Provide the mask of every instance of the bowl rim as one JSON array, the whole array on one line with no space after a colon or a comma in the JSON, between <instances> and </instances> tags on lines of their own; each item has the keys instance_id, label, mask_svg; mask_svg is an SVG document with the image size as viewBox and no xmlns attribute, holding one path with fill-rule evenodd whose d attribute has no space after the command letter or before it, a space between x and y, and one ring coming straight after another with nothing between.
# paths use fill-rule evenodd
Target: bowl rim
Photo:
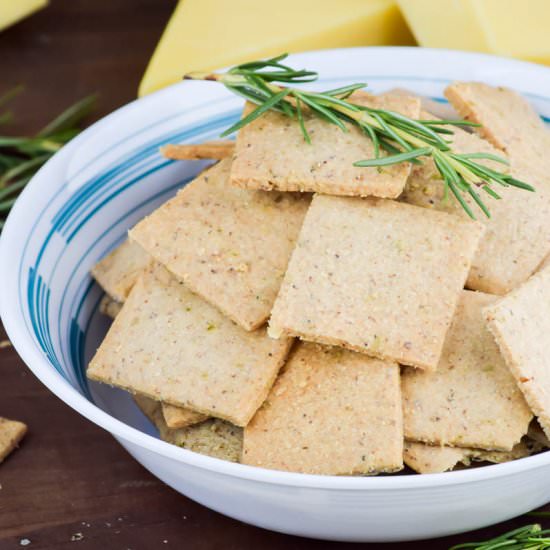
<instances>
[{"instance_id":1,"label":"bowl rim","mask_svg":"<svg viewBox=\"0 0 550 550\"><path fill-rule=\"evenodd\" d=\"M27 331L19 310L12 305L18 302L18 293L11 288L6 274L8 270L0 270L0 314L7 334L20 357L39 380L54 394L87 419L106 430L116 437L161 456L218 474L273 485L318 489L363 491L368 490L409 490L467 484L515 475L550 465L550 451L510 462L463 470L432 474L380 476L338 476L305 474L273 470L235 463L203 455L172 445L128 425L112 416L90 401L60 376L45 356L41 354L35 345L33 337ZM182 84L177 83L132 101L100 119L85 130L50 159L31 180L12 209L0 238L0 265L9 265L21 239L20 225L29 233L33 220L26 221L22 212L28 210L27 202L38 183L57 162L67 161L82 142L98 129L137 104L156 100ZM390 51L421 59L429 55L468 58L474 62L497 63L543 73L550 78L550 69L533 63L486 54L445 49L394 46L388 47L378 47L336 48L323 50L314 50L292 54L291 61L309 56L337 54L344 55L348 52L367 52L371 54Z\"/></svg>"}]
</instances>

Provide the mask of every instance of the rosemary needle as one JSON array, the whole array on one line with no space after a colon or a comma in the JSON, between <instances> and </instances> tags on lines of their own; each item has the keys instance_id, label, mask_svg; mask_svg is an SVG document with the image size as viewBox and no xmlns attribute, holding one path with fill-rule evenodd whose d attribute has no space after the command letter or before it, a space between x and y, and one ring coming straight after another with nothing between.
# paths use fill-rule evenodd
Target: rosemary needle
<instances>
[{"instance_id":1,"label":"rosemary needle","mask_svg":"<svg viewBox=\"0 0 550 550\"><path fill-rule=\"evenodd\" d=\"M95 96L89 96L74 104L59 115L34 136L28 137L16 137L0 135L0 232L4 225L6 217L20 193L36 171L54 154L66 143L80 132L80 123L93 110L96 100ZM17 87L0 97L0 110L11 100L22 91L22 87ZM11 111L0 112L0 124L8 123L12 117Z\"/></svg>"},{"instance_id":2,"label":"rosemary needle","mask_svg":"<svg viewBox=\"0 0 550 550\"><path fill-rule=\"evenodd\" d=\"M489 218L491 213L476 189L481 189L495 201L500 198L493 186L514 187L534 192L532 185L516 179L508 173L499 171L480 164L478 160L490 160L506 164L506 159L497 155L478 153L463 154L453 151L451 144L442 136L453 133L448 126L480 126L466 121L438 120L414 120L393 111L372 108L355 104L347 99L353 92L366 86L362 82L322 92L316 92L288 86L284 87L277 84L297 84L315 81L318 73L307 70L296 70L282 63L287 53L273 58L238 65L223 73L196 72L185 75L184 79L213 81L223 84L227 89L257 105L256 109L225 131L223 136L236 131L248 124L268 110L274 110L297 121L306 142L311 143L311 138L304 123L303 108L307 107L312 115L336 125L343 131L349 131L345 123L350 123L360 128L368 139L372 140L375 152L375 158L356 161L354 165L360 167L380 167L403 162L419 163L423 157L432 157L445 187L445 196L452 194L468 215L475 219L471 206L476 206ZM385 151L386 156L380 156L381 149Z\"/></svg>"},{"instance_id":3,"label":"rosemary needle","mask_svg":"<svg viewBox=\"0 0 550 550\"><path fill-rule=\"evenodd\" d=\"M454 546L449 550L463 550L467 549L476 550L495 550L499 549L514 550L541 550L550 549L550 530L543 530L539 524L533 524L516 529L494 538L486 541L478 542L465 543Z\"/></svg>"}]
</instances>

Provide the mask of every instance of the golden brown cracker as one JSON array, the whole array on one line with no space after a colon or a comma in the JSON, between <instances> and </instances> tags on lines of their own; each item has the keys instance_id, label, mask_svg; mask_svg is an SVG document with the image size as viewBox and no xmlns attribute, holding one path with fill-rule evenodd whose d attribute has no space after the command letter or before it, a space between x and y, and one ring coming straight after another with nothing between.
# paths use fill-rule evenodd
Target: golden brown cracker
<instances>
[{"instance_id":1,"label":"golden brown cracker","mask_svg":"<svg viewBox=\"0 0 550 550\"><path fill-rule=\"evenodd\" d=\"M183 428L197 424L206 420L208 416L194 411L192 410L163 403L162 406L162 413L165 421L168 428L176 429Z\"/></svg>"},{"instance_id":2,"label":"golden brown cracker","mask_svg":"<svg viewBox=\"0 0 550 550\"><path fill-rule=\"evenodd\" d=\"M92 268L91 273L94 278L113 300L122 303L141 274L151 264L151 258L138 244L130 242L126 240L109 254L100 261Z\"/></svg>"},{"instance_id":3,"label":"golden brown cracker","mask_svg":"<svg viewBox=\"0 0 550 550\"><path fill-rule=\"evenodd\" d=\"M452 324L447 335L441 358L435 372L425 372L409 369L403 373L404 430L406 439L440 445L468 447L492 450L510 451L527 432L532 415L490 332L486 328L482 308L494 303L497 297L477 292L462 291Z\"/></svg>"},{"instance_id":4,"label":"golden brown cracker","mask_svg":"<svg viewBox=\"0 0 550 550\"><path fill-rule=\"evenodd\" d=\"M138 406L157 428L161 438L165 441L198 453L229 461L239 462L242 451L242 429L220 419L211 419L196 425L178 429L170 429L165 422L160 403L147 397L135 395L134 398Z\"/></svg>"},{"instance_id":5,"label":"golden brown cracker","mask_svg":"<svg viewBox=\"0 0 550 550\"><path fill-rule=\"evenodd\" d=\"M316 195L310 207L272 313L269 333L275 337L286 334L331 345L339 345L377 357L432 370L437 366L443 343L482 231L481 225L451 215L387 200L334 197Z\"/></svg>"},{"instance_id":6,"label":"golden brown cracker","mask_svg":"<svg viewBox=\"0 0 550 550\"><path fill-rule=\"evenodd\" d=\"M190 291L163 268L157 268L138 280L88 368L88 376L92 379L125 388L173 405L189 408L201 413L226 419L238 425L246 425L267 395L291 344L290 340L271 340L263 328L249 333L224 316L215 308Z\"/></svg>"},{"instance_id":7,"label":"golden brown cracker","mask_svg":"<svg viewBox=\"0 0 550 550\"><path fill-rule=\"evenodd\" d=\"M243 462L260 467L304 473L342 475L394 472L402 468L403 439L399 368L397 364L369 358L361 354L311 343L299 343L293 351L263 406L244 430Z\"/></svg>"},{"instance_id":8,"label":"golden brown cracker","mask_svg":"<svg viewBox=\"0 0 550 550\"><path fill-rule=\"evenodd\" d=\"M179 278L192 290L217 307L224 313L249 331L262 325L269 316L310 199L306 197L288 194L241 190L227 184L230 164L228 160L219 163L182 189L177 196L163 205L129 232L131 237Z\"/></svg>"},{"instance_id":9,"label":"golden brown cracker","mask_svg":"<svg viewBox=\"0 0 550 550\"><path fill-rule=\"evenodd\" d=\"M306 126L311 138L311 143L307 143L297 122L275 111L267 112L242 128L238 133L233 164L231 168L231 183L243 188L268 190L316 192L335 195L372 196L395 198L401 193L410 172L410 163L403 163L382 168L370 167L355 167L354 162L375 157L375 150L372 141L356 126L347 123L347 132L313 115L306 110L304 114ZM396 111L412 118L417 118L420 111L420 102L416 97L374 96L361 92L355 92L349 100L360 105ZM246 105L244 115L248 114L256 106Z\"/></svg>"},{"instance_id":10,"label":"golden brown cracker","mask_svg":"<svg viewBox=\"0 0 550 550\"><path fill-rule=\"evenodd\" d=\"M27 431L27 426L21 422L0 417L0 463L17 447Z\"/></svg>"},{"instance_id":11,"label":"golden brown cracker","mask_svg":"<svg viewBox=\"0 0 550 550\"><path fill-rule=\"evenodd\" d=\"M525 283L495 303L488 306L484 311L487 322L514 377L526 400L548 437L550 437L550 355L547 342L550 331L550 266L534 275Z\"/></svg>"}]
</instances>

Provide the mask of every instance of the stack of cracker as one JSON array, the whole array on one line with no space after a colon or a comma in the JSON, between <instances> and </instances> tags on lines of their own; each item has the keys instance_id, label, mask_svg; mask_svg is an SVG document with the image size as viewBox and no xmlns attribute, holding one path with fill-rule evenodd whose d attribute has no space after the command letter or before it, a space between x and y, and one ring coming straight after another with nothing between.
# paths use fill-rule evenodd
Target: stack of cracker
<instances>
[{"instance_id":1,"label":"stack of cracker","mask_svg":"<svg viewBox=\"0 0 550 550\"><path fill-rule=\"evenodd\" d=\"M91 272L106 293L100 309L115 320L88 368L89 378L127 389L166 442L214 457L271 469L326 475L368 475L401 471L405 464L419 473L442 472L479 461L502 462L530 455L550 446L550 364L543 336L550 327L550 266L531 277L550 251L550 180L538 147L550 141L549 133L527 102L513 92L474 83L457 83L447 88L447 96L460 115L483 124L477 135L455 128L453 147L462 152L505 152L513 173L536 186L537 194L505 188L502 201L491 201L492 218L474 222L455 204L445 200L431 159L413 167L408 162L379 169L353 167L354 161L374 156L373 144L353 126L346 132L305 112L311 144L305 143L297 122L268 111L240 130L236 143L170 146L162 152L173 159L221 159L129 231L129 239L95 266ZM353 102L393 110L414 118L435 118L418 98L399 92L376 96L355 92ZM538 168L524 162L537 157Z\"/></svg>"}]
</instances>

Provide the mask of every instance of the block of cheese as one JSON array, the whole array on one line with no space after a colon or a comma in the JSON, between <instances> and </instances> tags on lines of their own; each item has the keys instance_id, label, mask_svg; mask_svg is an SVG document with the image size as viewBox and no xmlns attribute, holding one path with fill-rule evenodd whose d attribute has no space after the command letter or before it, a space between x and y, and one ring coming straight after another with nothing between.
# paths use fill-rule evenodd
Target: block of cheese
<instances>
[{"instance_id":1,"label":"block of cheese","mask_svg":"<svg viewBox=\"0 0 550 550\"><path fill-rule=\"evenodd\" d=\"M48 4L48 0L0 0L0 31L14 24L24 18L30 15L36 11L43 8Z\"/></svg>"},{"instance_id":2,"label":"block of cheese","mask_svg":"<svg viewBox=\"0 0 550 550\"><path fill-rule=\"evenodd\" d=\"M139 88L139 97L180 80L184 73L196 70L210 70L281 53L326 48L375 45L398 45L415 43L394 0L341 0L337 2L319 2L315 0L279 0L276 4L254 0L233 0L229 3L218 0L180 0L178 5L153 55Z\"/></svg>"},{"instance_id":3,"label":"block of cheese","mask_svg":"<svg viewBox=\"0 0 550 550\"><path fill-rule=\"evenodd\" d=\"M458 49L492 53L541 63L550 64L550 42L548 38L548 23L550 16L550 2L546 0L531 0L527 3L497 0L413 0L398 0L399 6L416 39L421 46L429 47Z\"/></svg>"}]
</instances>

